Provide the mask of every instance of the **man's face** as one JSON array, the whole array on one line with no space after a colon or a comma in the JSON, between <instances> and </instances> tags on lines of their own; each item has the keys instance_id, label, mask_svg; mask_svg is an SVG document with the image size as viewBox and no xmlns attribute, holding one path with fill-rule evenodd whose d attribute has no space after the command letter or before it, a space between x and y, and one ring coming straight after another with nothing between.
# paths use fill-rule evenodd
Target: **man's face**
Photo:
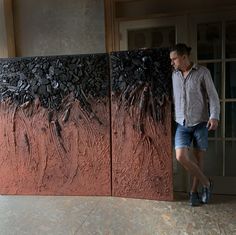
<instances>
[{"instance_id":1,"label":"man's face","mask_svg":"<svg viewBox=\"0 0 236 235\"><path fill-rule=\"evenodd\" d=\"M178 55L176 51L171 51L173 52L170 52L171 65L172 65L174 69L181 69L184 64L185 55Z\"/></svg>"}]
</instances>

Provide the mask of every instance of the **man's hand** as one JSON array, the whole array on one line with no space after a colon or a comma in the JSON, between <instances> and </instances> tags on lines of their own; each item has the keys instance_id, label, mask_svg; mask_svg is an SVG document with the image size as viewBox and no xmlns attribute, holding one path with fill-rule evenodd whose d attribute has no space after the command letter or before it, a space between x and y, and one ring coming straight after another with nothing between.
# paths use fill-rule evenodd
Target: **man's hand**
<instances>
[{"instance_id":1,"label":"man's hand","mask_svg":"<svg viewBox=\"0 0 236 235\"><path fill-rule=\"evenodd\" d=\"M212 130L216 130L218 126L218 120L216 119L209 119L208 124L207 122L207 127L209 131Z\"/></svg>"}]
</instances>

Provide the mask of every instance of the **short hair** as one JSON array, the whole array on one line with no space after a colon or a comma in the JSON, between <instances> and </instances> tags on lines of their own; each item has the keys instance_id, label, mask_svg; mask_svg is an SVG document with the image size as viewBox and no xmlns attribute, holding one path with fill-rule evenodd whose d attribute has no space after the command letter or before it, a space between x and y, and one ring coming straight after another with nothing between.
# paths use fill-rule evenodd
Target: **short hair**
<instances>
[{"instance_id":1,"label":"short hair","mask_svg":"<svg viewBox=\"0 0 236 235\"><path fill-rule=\"evenodd\" d=\"M187 46L187 45L183 43L179 43L175 45L171 48L170 52L176 51L178 55L188 55L189 57L192 48Z\"/></svg>"}]
</instances>

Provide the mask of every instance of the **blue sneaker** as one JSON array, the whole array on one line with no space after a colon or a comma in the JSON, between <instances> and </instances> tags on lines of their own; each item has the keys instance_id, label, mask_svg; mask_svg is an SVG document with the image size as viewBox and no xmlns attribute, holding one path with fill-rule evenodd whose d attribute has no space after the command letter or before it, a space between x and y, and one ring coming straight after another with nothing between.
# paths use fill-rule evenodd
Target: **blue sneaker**
<instances>
[{"instance_id":1,"label":"blue sneaker","mask_svg":"<svg viewBox=\"0 0 236 235\"><path fill-rule=\"evenodd\" d=\"M190 199L190 206L195 207L195 206L199 206L200 204L200 200L199 196L197 192L191 192L189 193Z\"/></svg>"},{"instance_id":2,"label":"blue sneaker","mask_svg":"<svg viewBox=\"0 0 236 235\"><path fill-rule=\"evenodd\" d=\"M212 180L209 179L210 185L209 187L203 187L202 190L201 200L203 204L205 204L209 203L209 199L210 200L213 189L213 184Z\"/></svg>"}]
</instances>

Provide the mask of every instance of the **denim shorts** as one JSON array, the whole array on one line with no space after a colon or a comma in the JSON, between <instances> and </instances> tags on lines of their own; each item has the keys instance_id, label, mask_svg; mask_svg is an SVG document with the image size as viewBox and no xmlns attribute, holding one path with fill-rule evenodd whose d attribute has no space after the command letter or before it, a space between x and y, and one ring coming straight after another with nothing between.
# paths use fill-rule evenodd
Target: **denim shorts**
<instances>
[{"instance_id":1,"label":"denim shorts","mask_svg":"<svg viewBox=\"0 0 236 235\"><path fill-rule=\"evenodd\" d=\"M190 148L191 146L191 144L193 144L193 148L200 149L198 150L206 151L208 147L208 128L206 127L207 123L208 122L203 122L191 127L189 127L183 126L179 124L177 124L175 136L175 149L182 148Z\"/></svg>"}]
</instances>

